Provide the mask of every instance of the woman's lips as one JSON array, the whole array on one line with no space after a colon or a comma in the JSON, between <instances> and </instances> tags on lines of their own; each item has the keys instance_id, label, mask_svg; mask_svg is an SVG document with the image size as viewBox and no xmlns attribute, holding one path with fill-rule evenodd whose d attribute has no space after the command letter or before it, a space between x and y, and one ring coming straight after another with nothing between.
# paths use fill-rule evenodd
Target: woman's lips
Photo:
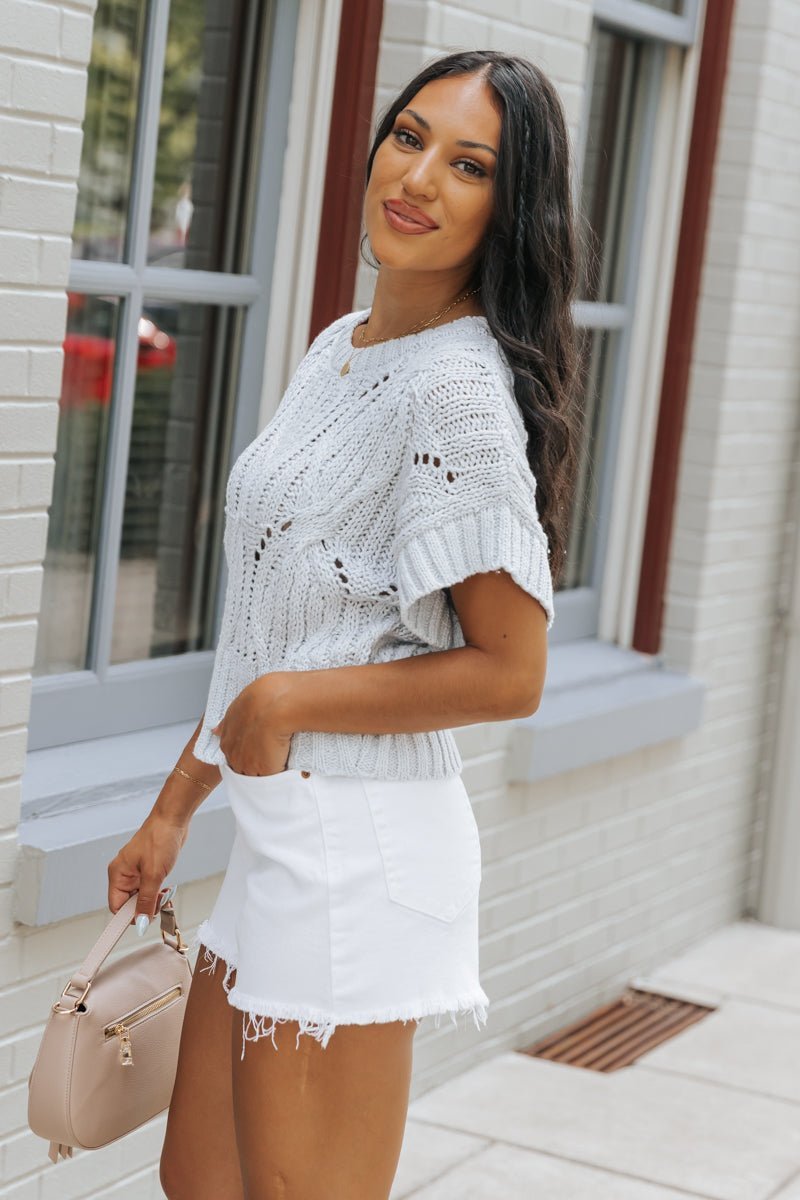
<instances>
[{"instance_id":1,"label":"woman's lips","mask_svg":"<svg viewBox=\"0 0 800 1200\"><path fill-rule=\"evenodd\" d=\"M384 203L382 206L387 221L391 227L402 233L419 234L433 232L435 227L429 227L417 222L406 218L391 209Z\"/></svg>"}]
</instances>

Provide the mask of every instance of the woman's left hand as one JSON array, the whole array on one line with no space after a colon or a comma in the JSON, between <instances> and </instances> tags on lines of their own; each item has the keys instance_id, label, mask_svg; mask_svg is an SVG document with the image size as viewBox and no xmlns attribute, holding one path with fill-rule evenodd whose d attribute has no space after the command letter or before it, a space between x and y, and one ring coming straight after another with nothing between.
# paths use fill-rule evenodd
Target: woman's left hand
<instances>
[{"instance_id":1,"label":"woman's left hand","mask_svg":"<svg viewBox=\"0 0 800 1200\"><path fill-rule=\"evenodd\" d=\"M223 718L211 731L219 736L221 749L229 766L234 773L259 776L277 773L286 769L293 730L289 728L285 713L289 684L285 674L275 672L260 677L244 688L228 707Z\"/></svg>"}]
</instances>

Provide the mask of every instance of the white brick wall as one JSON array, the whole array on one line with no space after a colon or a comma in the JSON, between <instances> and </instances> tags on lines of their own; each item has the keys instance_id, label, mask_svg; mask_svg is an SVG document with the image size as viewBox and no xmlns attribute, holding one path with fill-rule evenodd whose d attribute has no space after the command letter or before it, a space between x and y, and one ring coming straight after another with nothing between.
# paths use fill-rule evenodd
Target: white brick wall
<instances>
[{"instance_id":1,"label":"white brick wall","mask_svg":"<svg viewBox=\"0 0 800 1200\"><path fill-rule=\"evenodd\" d=\"M698 547L676 541L670 569L668 624L674 628L672 613L684 611L687 638L676 652L715 682L710 733L716 747L735 746L740 763L738 779L742 817L738 846L744 868L742 905L756 906L781 644L777 631L785 553L796 514L785 511L800 424L800 357L797 334L800 311L799 240L796 217L800 201L800 98L794 65L800 46L800 9L791 3L738 0L723 119L724 131L717 165L711 235L705 262L681 489L699 497L706 515Z\"/></svg>"},{"instance_id":2,"label":"white brick wall","mask_svg":"<svg viewBox=\"0 0 800 1200\"><path fill-rule=\"evenodd\" d=\"M62 984L65 966L80 958L104 922L102 917L31 932L13 923L12 892L17 852L20 776L24 768L36 629L52 482L66 314L66 293L82 136L81 132L94 4L78 0L66 5L3 0L0 32L0 980L0 1195L6 1198L100 1196L93 1183L105 1174L109 1183L132 1170L134 1144L101 1161L69 1164L66 1173L47 1171L46 1143L32 1136L26 1125L27 1080L49 1005ZM153 1161L153 1130L136 1137L143 1161Z\"/></svg>"},{"instance_id":3,"label":"white brick wall","mask_svg":"<svg viewBox=\"0 0 800 1200\"><path fill-rule=\"evenodd\" d=\"M616 995L628 979L745 911L753 896L759 863L765 763L770 748L772 693L779 649L774 638L785 490L798 421L798 240L792 218L798 207L798 92L792 81L800 33L800 8L783 0L739 0L707 252L669 581L665 645L669 664L691 670L708 680L707 721L693 736L528 787L504 786L505 726L489 725L456 731L482 836L484 863L481 960L484 984L492 1001L487 1031L426 1026L417 1038L414 1094L498 1048L524 1045ZM48 1005L66 973L105 924L105 912L39 929L15 926L10 912L20 785L26 747L30 678L56 429L67 277L92 5L4 0L0 55L0 436L0 979L0 1198L158 1197L157 1169L164 1119L108 1148L50 1168L43 1144L25 1129L27 1081ZM379 66L376 112L426 58L460 46L495 46L529 53L553 74L563 93L573 135L578 126L591 18L589 2L564 0L387 0ZM177 911L188 935L213 904L220 878L180 888ZM354 305L368 305L372 280L363 269Z\"/></svg>"},{"instance_id":4,"label":"white brick wall","mask_svg":"<svg viewBox=\"0 0 800 1200\"><path fill-rule=\"evenodd\" d=\"M788 475L798 429L797 327L800 308L796 214L800 205L798 90L789 84L800 31L800 7L739 0L711 216L671 563L664 643L668 665L692 671L708 681L705 724L692 736L530 787L503 785L503 729L460 732L466 779L481 829L484 861L481 958L483 983L493 1003L486 1032L427 1029L416 1038L416 1093L498 1049L523 1046L616 996L627 981L752 906L758 876L764 767L770 750L770 701L777 663L772 657ZM494 47L527 54L552 75L562 94L574 141L581 110L592 6L523 0L445 4L387 0L374 117L418 67L435 55L464 47ZM354 307L370 305L373 272L360 268Z\"/></svg>"}]
</instances>

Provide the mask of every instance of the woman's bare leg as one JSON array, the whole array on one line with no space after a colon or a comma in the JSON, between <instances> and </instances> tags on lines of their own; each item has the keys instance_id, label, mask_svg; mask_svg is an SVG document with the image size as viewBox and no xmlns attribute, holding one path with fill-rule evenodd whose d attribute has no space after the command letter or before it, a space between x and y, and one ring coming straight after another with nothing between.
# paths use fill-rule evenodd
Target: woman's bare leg
<instances>
[{"instance_id":1,"label":"woman's bare leg","mask_svg":"<svg viewBox=\"0 0 800 1200\"><path fill-rule=\"evenodd\" d=\"M240 1013L231 1007L222 985L226 964L219 959L213 973L203 970L205 947L200 945L184 1016L175 1085L170 1106L160 1168L161 1185L169 1200L244 1200L233 1116L231 1076L231 1026L239 1027Z\"/></svg>"},{"instance_id":2,"label":"woman's bare leg","mask_svg":"<svg viewBox=\"0 0 800 1200\"><path fill-rule=\"evenodd\" d=\"M280 1023L275 1029L275 1045L269 1035L246 1044L244 1061L241 1057L242 1013L237 1013L232 1029L233 1111L246 1200L387 1200L397 1168L406 1121L411 1079L413 1038L417 1028L416 1021L337 1026L325 1049L312 1036L303 1034L296 1049L297 1022Z\"/></svg>"}]
</instances>

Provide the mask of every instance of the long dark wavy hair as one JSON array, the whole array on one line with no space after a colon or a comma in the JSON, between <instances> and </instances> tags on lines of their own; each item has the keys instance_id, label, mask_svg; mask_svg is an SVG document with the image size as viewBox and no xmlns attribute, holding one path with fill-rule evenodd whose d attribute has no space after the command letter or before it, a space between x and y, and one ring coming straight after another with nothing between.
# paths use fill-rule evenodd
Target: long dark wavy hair
<instances>
[{"instance_id":1,"label":"long dark wavy hair","mask_svg":"<svg viewBox=\"0 0 800 1200\"><path fill-rule=\"evenodd\" d=\"M494 184L494 207L475 270L467 286L481 288L481 301L489 326L502 347L514 375L515 394L528 435L528 459L537 484L537 512L549 542L551 571L556 582L564 565L580 422L574 401L578 371L577 337L571 307L578 276L578 226L573 212L568 134L561 101L553 84L537 66L525 58L492 50L458 51L431 61L414 77L381 114L367 162L366 179L368 183L376 150L390 133L397 115L428 82L447 76L480 73L493 90L503 119Z\"/></svg>"}]
</instances>

